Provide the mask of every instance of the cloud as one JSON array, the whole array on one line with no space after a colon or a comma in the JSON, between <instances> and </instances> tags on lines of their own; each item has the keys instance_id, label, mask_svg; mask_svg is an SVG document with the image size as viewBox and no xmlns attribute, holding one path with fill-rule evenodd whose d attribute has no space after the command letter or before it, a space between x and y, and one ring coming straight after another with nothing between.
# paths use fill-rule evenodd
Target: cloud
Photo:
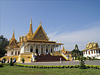
<instances>
[{"instance_id":1,"label":"cloud","mask_svg":"<svg viewBox=\"0 0 100 75\"><path fill-rule=\"evenodd\" d=\"M50 40L53 40L51 39L56 40L56 38L59 43L61 41L64 45L65 49L67 49L69 51L75 48L75 46L74 48L75 44L78 44L80 50L86 49L85 48L86 44L88 44L90 42L98 42L99 45L100 43L100 27L98 26L94 27L96 26L94 26L88 29L82 30L84 29L77 31L70 32L66 31L65 31L61 33L58 32L60 31L56 31L52 32L49 34L48 35L50 38ZM93 24L91 25L95 24L94 25L98 23L92 23L89 25ZM99 24L100 26L100 23ZM60 34L57 34L58 33Z\"/></svg>"}]
</instances>

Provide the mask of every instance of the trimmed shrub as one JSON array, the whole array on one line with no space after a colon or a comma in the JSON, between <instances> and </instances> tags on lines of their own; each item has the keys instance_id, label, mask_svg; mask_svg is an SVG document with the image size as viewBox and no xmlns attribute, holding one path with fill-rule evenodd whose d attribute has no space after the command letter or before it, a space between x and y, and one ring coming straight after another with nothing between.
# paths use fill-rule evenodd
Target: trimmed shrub
<instances>
[{"instance_id":1,"label":"trimmed shrub","mask_svg":"<svg viewBox=\"0 0 100 75\"><path fill-rule=\"evenodd\" d=\"M89 57L89 60L91 60L91 57Z\"/></svg>"},{"instance_id":2,"label":"trimmed shrub","mask_svg":"<svg viewBox=\"0 0 100 75\"><path fill-rule=\"evenodd\" d=\"M83 60L83 57L80 57L80 63L79 68L82 69L86 69L86 68L85 64Z\"/></svg>"},{"instance_id":3,"label":"trimmed shrub","mask_svg":"<svg viewBox=\"0 0 100 75\"><path fill-rule=\"evenodd\" d=\"M24 64L25 59L23 58L21 59Z\"/></svg>"},{"instance_id":4,"label":"trimmed shrub","mask_svg":"<svg viewBox=\"0 0 100 75\"><path fill-rule=\"evenodd\" d=\"M13 66L12 57L10 60L10 66Z\"/></svg>"},{"instance_id":5,"label":"trimmed shrub","mask_svg":"<svg viewBox=\"0 0 100 75\"><path fill-rule=\"evenodd\" d=\"M4 61L6 61L6 58L3 58Z\"/></svg>"}]
</instances>

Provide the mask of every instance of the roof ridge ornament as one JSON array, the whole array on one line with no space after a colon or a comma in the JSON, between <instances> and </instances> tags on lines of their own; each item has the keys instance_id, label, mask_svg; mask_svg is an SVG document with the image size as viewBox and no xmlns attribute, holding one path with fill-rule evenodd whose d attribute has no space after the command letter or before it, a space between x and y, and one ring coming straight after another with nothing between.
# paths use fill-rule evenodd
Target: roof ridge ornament
<instances>
[{"instance_id":1,"label":"roof ridge ornament","mask_svg":"<svg viewBox=\"0 0 100 75\"><path fill-rule=\"evenodd\" d=\"M31 16L30 26L29 30L29 34L33 34L32 23L32 18Z\"/></svg>"},{"instance_id":2,"label":"roof ridge ornament","mask_svg":"<svg viewBox=\"0 0 100 75\"><path fill-rule=\"evenodd\" d=\"M32 24L32 15L31 17L30 24Z\"/></svg>"},{"instance_id":3,"label":"roof ridge ornament","mask_svg":"<svg viewBox=\"0 0 100 75\"><path fill-rule=\"evenodd\" d=\"M42 25L42 21L40 21L39 25Z\"/></svg>"},{"instance_id":4,"label":"roof ridge ornament","mask_svg":"<svg viewBox=\"0 0 100 75\"><path fill-rule=\"evenodd\" d=\"M15 37L14 34L14 30L13 29L13 34L12 39L16 38Z\"/></svg>"}]
</instances>

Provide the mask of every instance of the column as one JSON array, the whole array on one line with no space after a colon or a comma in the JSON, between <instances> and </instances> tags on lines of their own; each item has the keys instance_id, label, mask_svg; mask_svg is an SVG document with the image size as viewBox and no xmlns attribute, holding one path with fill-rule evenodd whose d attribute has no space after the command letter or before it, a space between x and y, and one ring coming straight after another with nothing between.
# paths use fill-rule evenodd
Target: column
<instances>
[{"instance_id":1,"label":"column","mask_svg":"<svg viewBox=\"0 0 100 75\"><path fill-rule=\"evenodd\" d=\"M15 48L13 51L13 55L15 55Z\"/></svg>"},{"instance_id":2,"label":"column","mask_svg":"<svg viewBox=\"0 0 100 75\"><path fill-rule=\"evenodd\" d=\"M50 54L51 52L51 43L50 45Z\"/></svg>"},{"instance_id":3,"label":"column","mask_svg":"<svg viewBox=\"0 0 100 75\"><path fill-rule=\"evenodd\" d=\"M98 56L99 54L99 49L98 51Z\"/></svg>"},{"instance_id":4,"label":"column","mask_svg":"<svg viewBox=\"0 0 100 75\"><path fill-rule=\"evenodd\" d=\"M36 42L35 44L35 50L34 50L36 54Z\"/></svg>"},{"instance_id":5,"label":"column","mask_svg":"<svg viewBox=\"0 0 100 75\"><path fill-rule=\"evenodd\" d=\"M40 48L39 52L41 55L41 45L40 43Z\"/></svg>"},{"instance_id":6,"label":"column","mask_svg":"<svg viewBox=\"0 0 100 75\"><path fill-rule=\"evenodd\" d=\"M46 51L46 43L45 45L45 53Z\"/></svg>"},{"instance_id":7,"label":"column","mask_svg":"<svg viewBox=\"0 0 100 75\"><path fill-rule=\"evenodd\" d=\"M45 46L43 44L43 55L44 53Z\"/></svg>"},{"instance_id":8,"label":"column","mask_svg":"<svg viewBox=\"0 0 100 75\"><path fill-rule=\"evenodd\" d=\"M7 52L7 56L9 56L9 49Z\"/></svg>"},{"instance_id":9,"label":"column","mask_svg":"<svg viewBox=\"0 0 100 75\"><path fill-rule=\"evenodd\" d=\"M56 52L56 43L55 45L55 54Z\"/></svg>"},{"instance_id":10,"label":"column","mask_svg":"<svg viewBox=\"0 0 100 75\"><path fill-rule=\"evenodd\" d=\"M60 53L61 51L61 44L60 46Z\"/></svg>"},{"instance_id":11,"label":"column","mask_svg":"<svg viewBox=\"0 0 100 75\"><path fill-rule=\"evenodd\" d=\"M91 49L90 51L90 56L91 54Z\"/></svg>"},{"instance_id":12,"label":"column","mask_svg":"<svg viewBox=\"0 0 100 75\"><path fill-rule=\"evenodd\" d=\"M50 53L50 46L48 44L48 53Z\"/></svg>"},{"instance_id":13,"label":"column","mask_svg":"<svg viewBox=\"0 0 100 75\"><path fill-rule=\"evenodd\" d=\"M95 49L95 53L96 55L96 51Z\"/></svg>"},{"instance_id":14,"label":"column","mask_svg":"<svg viewBox=\"0 0 100 75\"><path fill-rule=\"evenodd\" d=\"M58 50L59 45L57 48L57 52Z\"/></svg>"},{"instance_id":15,"label":"column","mask_svg":"<svg viewBox=\"0 0 100 75\"><path fill-rule=\"evenodd\" d=\"M18 49L17 51L17 56L18 54Z\"/></svg>"},{"instance_id":16,"label":"column","mask_svg":"<svg viewBox=\"0 0 100 75\"><path fill-rule=\"evenodd\" d=\"M34 45L31 46L33 46L33 50L34 50ZM33 52L34 51L32 51L32 52Z\"/></svg>"},{"instance_id":17,"label":"column","mask_svg":"<svg viewBox=\"0 0 100 75\"><path fill-rule=\"evenodd\" d=\"M28 52L30 52L30 45L29 43L29 48Z\"/></svg>"}]
</instances>

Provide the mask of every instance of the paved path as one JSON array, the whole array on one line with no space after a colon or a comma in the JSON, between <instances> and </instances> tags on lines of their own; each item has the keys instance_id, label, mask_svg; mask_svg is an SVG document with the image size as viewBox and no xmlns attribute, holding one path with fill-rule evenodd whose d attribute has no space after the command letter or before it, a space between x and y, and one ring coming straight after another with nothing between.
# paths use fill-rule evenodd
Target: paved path
<instances>
[{"instance_id":1,"label":"paved path","mask_svg":"<svg viewBox=\"0 0 100 75\"><path fill-rule=\"evenodd\" d=\"M79 61L63 61L61 64L58 60L58 62L35 62L29 63L25 63L23 64L32 65L79 65ZM100 60L96 60L90 61L89 60L85 61L85 64L88 65L100 65Z\"/></svg>"}]
</instances>

